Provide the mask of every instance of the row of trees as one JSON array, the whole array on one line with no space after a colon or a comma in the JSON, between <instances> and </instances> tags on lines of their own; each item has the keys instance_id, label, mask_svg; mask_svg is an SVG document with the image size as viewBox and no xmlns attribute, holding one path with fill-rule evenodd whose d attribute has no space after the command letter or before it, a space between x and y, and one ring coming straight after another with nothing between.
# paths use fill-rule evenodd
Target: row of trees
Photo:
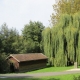
<instances>
[{"instance_id":1,"label":"row of trees","mask_svg":"<svg viewBox=\"0 0 80 80\"><path fill-rule=\"evenodd\" d=\"M11 54L15 53L13 54L20 53L35 53L33 52L40 53L42 50L42 44L41 43L42 39L41 35L44 28L43 24L40 22L34 22L30 21L30 23L26 25L25 26L22 32L22 36L21 34L20 36L17 30L12 28L13 29L9 29L7 25L5 24L2 25L0 29L0 53L4 53L8 54L12 53Z\"/></svg>"}]
</instances>

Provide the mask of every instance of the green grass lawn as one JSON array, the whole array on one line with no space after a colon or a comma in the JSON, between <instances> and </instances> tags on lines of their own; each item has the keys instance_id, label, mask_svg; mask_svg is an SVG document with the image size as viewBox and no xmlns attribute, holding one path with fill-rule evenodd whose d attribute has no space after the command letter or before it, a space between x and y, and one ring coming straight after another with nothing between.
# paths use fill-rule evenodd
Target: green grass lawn
<instances>
[{"instance_id":1,"label":"green grass lawn","mask_svg":"<svg viewBox=\"0 0 80 80\"><path fill-rule=\"evenodd\" d=\"M68 74L66 75L54 76L45 77L39 78L0 78L0 80L74 80L74 75L76 77L80 76L80 74Z\"/></svg>"},{"instance_id":2,"label":"green grass lawn","mask_svg":"<svg viewBox=\"0 0 80 80\"><path fill-rule=\"evenodd\" d=\"M74 80L74 77L76 77L80 76L79 72L78 74L69 74L65 75L55 76L44 77L41 79L50 80Z\"/></svg>"},{"instance_id":3,"label":"green grass lawn","mask_svg":"<svg viewBox=\"0 0 80 80\"><path fill-rule=\"evenodd\" d=\"M25 73L37 73L50 72L55 72L68 70L74 68L73 66L68 66L70 67L49 67L38 70L27 72Z\"/></svg>"}]
</instances>

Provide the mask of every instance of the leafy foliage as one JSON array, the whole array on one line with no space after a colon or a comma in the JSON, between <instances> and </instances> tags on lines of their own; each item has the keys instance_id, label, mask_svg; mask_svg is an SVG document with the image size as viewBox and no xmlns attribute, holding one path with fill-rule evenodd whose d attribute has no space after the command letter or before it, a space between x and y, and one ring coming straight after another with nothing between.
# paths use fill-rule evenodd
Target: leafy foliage
<instances>
[{"instance_id":1,"label":"leafy foliage","mask_svg":"<svg viewBox=\"0 0 80 80\"><path fill-rule=\"evenodd\" d=\"M74 63L75 61L79 63L77 64L80 65L80 53L79 55L80 48L79 50L80 46L79 47L80 43L80 38L79 40L80 36L80 17L79 15L80 13L75 13L74 15L64 14L61 16L59 23L50 29L51 28L46 28L43 32L43 42L44 46L43 44L44 50L44 54L46 54L49 58L51 61L51 63L54 63L51 65L58 66L66 66Z\"/></svg>"},{"instance_id":2,"label":"leafy foliage","mask_svg":"<svg viewBox=\"0 0 80 80\"><path fill-rule=\"evenodd\" d=\"M42 51L42 32L44 28L43 24L40 22L34 22L30 21L30 23L25 25L25 26L22 32L22 35L19 35L17 30L12 28L13 29L9 29L6 23L3 24L0 28L0 53L12 54L15 53L13 54L20 53L28 53L35 52L33 53L37 52L38 52L38 53Z\"/></svg>"},{"instance_id":3,"label":"leafy foliage","mask_svg":"<svg viewBox=\"0 0 80 80\"><path fill-rule=\"evenodd\" d=\"M39 52L37 53L41 52L41 47L42 35L41 35L44 28L43 24L40 22L34 22L30 21L29 24L25 25L25 26L22 32L23 32L24 45L25 51L23 52L28 52L29 53L34 52L32 53Z\"/></svg>"},{"instance_id":4,"label":"leafy foliage","mask_svg":"<svg viewBox=\"0 0 80 80\"><path fill-rule=\"evenodd\" d=\"M7 56L5 55L11 54L26 53L37 53L38 51L38 53L42 51L42 35L41 35L44 28L43 24L40 22L34 22L30 21L30 23L26 25L25 26L23 30L23 35L19 35L17 30L12 28L13 29L9 29L6 23L3 24L0 28L0 69L1 73L5 71L3 70L6 70L5 66L8 66L5 60L5 59ZM3 54L4 53L6 54Z\"/></svg>"},{"instance_id":5,"label":"leafy foliage","mask_svg":"<svg viewBox=\"0 0 80 80\"><path fill-rule=\"evenodd\" d=\"M4 73L9 72L9 66L6 60L6 57L8 57L4 54L0 54L0 73Z\"/></svg>"},{"instance_id":6,"label":"leafy foliage","mask_svg":"<svg viewBox=\"0 0 80 80\"><path fill-rule=\"evenodd\" d=\"M51 39L51 29L49 27L45 29L44 30L42 33L43 40L41 41L43 41L42 45L43 43L43 48L44 52L46 55L46 57L47 55L49 59L48 62L49 60L49 65L50 65L54 64L52 62L53 59L52 52Z\"/></svg>"},{"instance_id":7,"label":"leafy foliage","mask_svg":"<svg viewBox=\"0 0 80 80\"><path fill-rule=\"evenodd\" d=\"M53 5L53 9L54 11L51 16L51 23L54 25L59 21L60 17L61 14L65 14L65 13L69 14L73 14L80 11L80 7L79 3L80 5L80 0L56 0L56 4Z\"/></svg>"},{"instance_id":8,"label":"leafy foliage","mask_svg":"<svg viewBox=\"0 0 80 80\"><path fill-rule=\"evenodd\" d=\"M0 49L0 53L8 53L6 54L11 53L16 53L15 49L13 49L17 46L14 46L14 43L18 40L19 36L17 31L15 30L17 29L8 29L7 25L5 24L7 23L3 24L0 30L0 44L1 42Z\"/></svg>"}]
</instances>

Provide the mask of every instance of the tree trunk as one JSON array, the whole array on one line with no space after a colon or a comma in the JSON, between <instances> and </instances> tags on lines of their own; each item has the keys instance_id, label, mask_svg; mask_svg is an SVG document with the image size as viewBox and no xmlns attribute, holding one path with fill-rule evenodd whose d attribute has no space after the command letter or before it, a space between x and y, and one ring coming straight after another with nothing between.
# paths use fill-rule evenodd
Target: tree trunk
<instances>
[{"instance_id":1,"label":"tree trunk","mask_svg":"<svg viewBox=\"0 0 80 80\"><path fill-rule=\"evenodd\" d=\"M76 62L74 62L74 68L78 68L78 63Z\"/></svg>"}]
</instances>

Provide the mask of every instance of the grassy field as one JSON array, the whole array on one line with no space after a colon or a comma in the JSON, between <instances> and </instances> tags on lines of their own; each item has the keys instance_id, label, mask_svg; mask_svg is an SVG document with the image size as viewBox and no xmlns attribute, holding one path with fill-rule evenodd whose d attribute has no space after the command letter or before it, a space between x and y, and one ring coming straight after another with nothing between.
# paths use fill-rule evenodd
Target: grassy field
<instances>
[{"instance_id":1,"label":"grassy field","mask_svg":"<svg viewBox=\"0 0 80 80\"><path fill-rule=\"evenodd\" d=\"M25 73L37 73L50 72L56 72L68 70L74 68L73 66L68 66L70 67L51 67L45 68L38 70L27 72Z\"/></svg>"},{"instance_id":2,"label":"grassy field","mask_svg":"<svg viewBox=\"0 0 80 80\"><path fill-rule=\"evenodd\" d=\"M70 75L66 74L68 75L55 76L46 77L38 78L0 78L0 80L74 80L74 77L76 77L80 76L80 74L68 74Z\"/></svg>"},{"instance_id":3,"label":"grassy field","mask_svg":"<svg viewBox=\"0 0 80 80\"><path fill-rule=\"evenodd\" d=\"M80 76L80 74L69 74L65 75L55 76L54 77L52 76L48 77L44 77L43 80L45 79L46 80L74 80L74 77L76 77Z\"/></svg>"}]
</instances>

